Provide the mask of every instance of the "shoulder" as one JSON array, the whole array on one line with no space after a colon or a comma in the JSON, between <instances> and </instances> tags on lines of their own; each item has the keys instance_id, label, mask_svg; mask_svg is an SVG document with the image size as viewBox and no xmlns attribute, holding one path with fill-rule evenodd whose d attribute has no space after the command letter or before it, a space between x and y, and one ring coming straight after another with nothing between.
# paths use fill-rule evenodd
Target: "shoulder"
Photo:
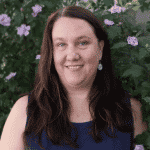
<instances>
[{"instance_id":1,"label":"shoulder","mask_svg":"<svg viewBox=\"0 0 150 150\"><path fill-rule=\"evenodd\" d=\"M140 111L140 110L142 106L141 102L139 101L135 98L130 98L131 106L132 110L135 111Z\"/></svg>"},{"instance_id":2,"label":"shoulder","mask_svg":"<svg viewBox=\"0 0 150 150\"><path fill-rule=\"evenodd\" d=\"M132 112L133 116L134 124L134 138L139 134L141 134L146 131L147 131L148 126L146 122L143 122L142 108L141 110L142 105L140 101L139 101L135 98L130 98Z\"/></svg>"},{"instance_id":3,"label":"shoulder","mask_svg":"<svg viewBox=\"0 0 150 150\"><path fill-rule=\"evenodd\" d=\"M28 95L26 95L18 99L16 103L21 104L28 104Z\"/></svg>"},{"instance_id":4,"label":"shoulder","mask_svg":"<svg viewBox=\"0 0 150 150\"><path fill-rule=\"evenodd\" d=\"M23 103L27 104L28 102L28 95L26 95L18 99L16 103L21 103L19 104Z\"/></svg>"},{"instance_id":5,"label":"shoulder","mask_svg":"<svg viewBox=\"0 0 150 150\"><path fill-rule=\"evenodd\" d=\"M24 96L20 98L15 102L15 103L11 109L11 110L5 122L2 133L1 138L1 145L0 147L6 147L3 149L9 149L11 146L11 149L22 149L23 147L22 133L24 132L25 128L27 115L26 114L26 109L28 102L28 96Z\"/></svg>"},{"instance_id":6,"label":"shoulder","mask_svg":"<svg viewBox=\"0 0 150 150\"><path fill-rule=\"evenodd\" d=\"M18 101L16 102L16 104L18 105L19 109L20 109L20 111L22 111L22 115L23 115L23 117L25 117L26 118L27 117L26 110L28 104L28 95L24 96L19 99L18 99ZM17 104L18 103L18 104Z\"/></svg>"}]
</instances>

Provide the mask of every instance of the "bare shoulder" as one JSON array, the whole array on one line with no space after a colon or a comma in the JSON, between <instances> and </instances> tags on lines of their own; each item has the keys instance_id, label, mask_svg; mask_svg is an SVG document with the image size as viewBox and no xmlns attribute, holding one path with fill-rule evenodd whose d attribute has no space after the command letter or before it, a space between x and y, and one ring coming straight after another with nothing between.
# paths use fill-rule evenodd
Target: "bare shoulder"
<instances>
[{"instance_id":1,"label":"bare shoulder","mask_svg":"<svg viewBox=\"0 0 150 150\"><path fill-rule=\"evenodd\" d=\"M20 112L20 114L22 117L26 117L26 109L28 102L28 95L27 95L25 96L24 96L18 99L15 103L11 110L12 111Z\"/></svg>"},{"instance_id":2,"label":"bare shoulder","mask_svg":"<svg viewBox=\"0 0 150 150\"><path fill-rule=\"evenodd\" d=\"M134 138L139 134L141 134L146 131L147 131L148 125L146 122L143 122L143 115L142 115L143 113L141 109L142 105L140 101L139 101L135 98L130 98L132 111L134 123Z\"/></svg>"},{"instance_id":3,"label":"bare shoulder","mask_svg":"<svg viewBox=\"0 0 150 150\"><path fill-rule=\"evenodd\" d=\"M135 98L130 98L131 106L133 113L134 116L135 114L135 112L140 111L142 106L141 102L139 101Z\"/></svg>"},{"instance_id":4,"label":"bare shoulder","mask_svg":"<svg viewBox=\"0 0 150 150\"><path fill-rule=\"evenodd\" d=\"M18 104L21 109L23 109L24 112L26 112L26 108L28 103L28 95L24 96L17 100L19 101L15 103L19 103ZM23 115L27 115L25 114L27 113L23 114Z\"/></svg>"},{"instance_id":5,"label":"bare shoulder","mask_svg":"<svg viewBox=\"0 0 150 150\"><path fill-rule=\"evenodd\" d=\"M22 133L24 132L26 123L27 116L26 113L26 109L28 102L28 96L24 96L20 98L15 102L15 103L12 108L6 120L2 131L1 139L0 150L3 146L3 149L12 150L18 150L23 149L23 142Z\"/></svg>"}]
</instances>

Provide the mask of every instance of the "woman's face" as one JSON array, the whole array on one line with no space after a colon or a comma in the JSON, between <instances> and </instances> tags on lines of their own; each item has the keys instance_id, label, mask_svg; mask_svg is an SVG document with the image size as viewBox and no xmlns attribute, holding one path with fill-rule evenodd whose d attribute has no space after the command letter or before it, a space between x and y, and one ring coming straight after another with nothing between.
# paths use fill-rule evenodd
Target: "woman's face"
<instances>
[{"instance_id":1,"label":"woman's face","mask_svg":"<svg viewBox=\"0 0 150 150\"><path fill-rule=\"evenodd\" d=\"M67 87L83 87L89 83L89 81L93 81L96 74L99 61L102 57L104 43L102 40L99 44L93 30L93 29L91 25L87 22L84 20L80 19L63 17L63 18L58 19L54 24L52 32L53 50L54 64L57 72L62 83ZM76 70L66 67L70 65L79 65L83 66ZM83 38L79 38L77 37L82 37L80 36L84 36ZM61 39L55 40L57 39L55 38L63 38Z\"/></svg>"}]
</instances>

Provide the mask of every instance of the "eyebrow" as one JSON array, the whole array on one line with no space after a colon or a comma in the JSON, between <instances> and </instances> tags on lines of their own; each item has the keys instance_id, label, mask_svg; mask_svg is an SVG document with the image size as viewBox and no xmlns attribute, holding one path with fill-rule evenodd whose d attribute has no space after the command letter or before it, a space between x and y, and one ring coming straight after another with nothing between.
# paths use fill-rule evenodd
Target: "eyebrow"
<instances>
[{"instance_id":1,"label":"eyebrow","mask_svg":"<svg viewBox=\"0 0 150 150\"><path fill-rule=\"evenodd\" d=\"M75 39L79 39L77 40L81 39L86 38L92 39L90 37L83 35L84 36L80 36ZM53 41L58 40L64 40L64 38L58 37L53 39L55 40Z\"/></svg>"}]
</instances>

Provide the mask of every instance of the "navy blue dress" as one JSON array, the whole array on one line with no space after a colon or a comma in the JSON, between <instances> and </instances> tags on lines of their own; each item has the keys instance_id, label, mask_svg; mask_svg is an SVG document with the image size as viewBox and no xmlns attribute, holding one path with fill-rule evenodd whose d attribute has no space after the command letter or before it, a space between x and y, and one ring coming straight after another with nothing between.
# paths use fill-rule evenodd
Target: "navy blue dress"
<instances>
[{"instance_id":1,"label":"navy blue dress","mask_svg":"<svg viewBox=\"0 0 150 150\"><path fill-rule=\"evenodd\" d=\"M77 128L78 132L78 138L77 142L79 146L80 147L76 150L89 150L87 149L94 150L134 150L134 131L133 132L129 133L123 133L119 131L116 131L115 127L114 126L115 135L117 135L117 138L114 139L109 137L103 132L101 134L104 138L102 143L96 143L92 137L91 135L88 135L88 131L90 131L85 127L88 127L92 125L92 121L88 122L80 123L73 123L73 125ZM63 147L57 145L53 145L51 141L47 139L45 130L43 130L42 134L42 138L41 138L43 146L44 146L45 150L74 150L73 148L68 145L66 145ZM32 140L27 137L27 140L31 141L29 143L28 141L31 150L41 150L40 146L37 144L38 138L37 136L36 139L36 143L34 142L36 138L32 138ZM127 102L130 107L131 107L130 99L128 95L126 101ZM133 116L132 119L128 124L132 126L133 130L134 130L133 125ZM26 125L27 125L29 117L28 115ZM109 126L108 131L111 131L111 129ZM132 111L131 114L132 116ZM73 132L72 134L74 135ZM128 94L127 92L126 94Z\"/></svg>"}]
</instances>

